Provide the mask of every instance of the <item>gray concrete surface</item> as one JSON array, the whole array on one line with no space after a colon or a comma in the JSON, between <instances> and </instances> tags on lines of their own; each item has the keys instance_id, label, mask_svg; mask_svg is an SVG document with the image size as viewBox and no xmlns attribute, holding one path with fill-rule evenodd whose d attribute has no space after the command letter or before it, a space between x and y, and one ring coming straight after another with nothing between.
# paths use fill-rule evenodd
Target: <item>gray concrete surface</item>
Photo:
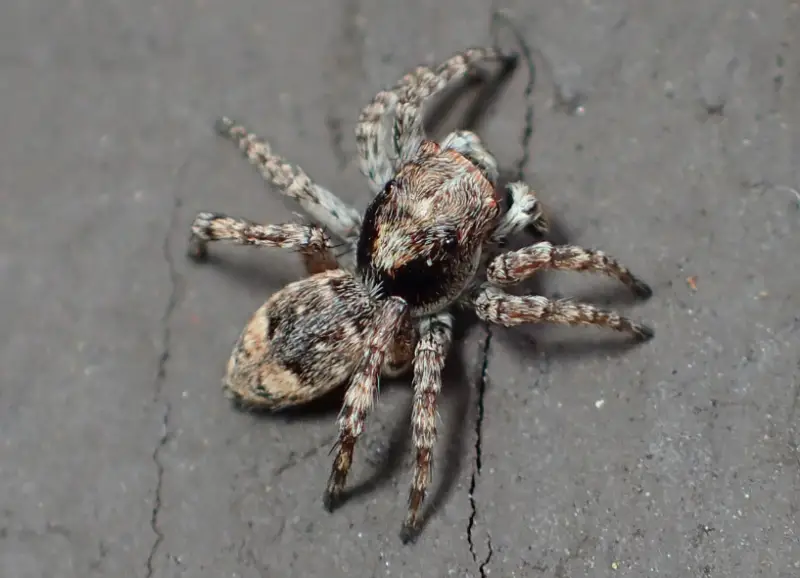
<instances>
[{"instance_id":1,"label":"gray concrete surface","mask_svg":"<svg viewBox=\"0 0 800 578\"><path fill-rule=\"evenodd\" d=\"M0 8L0 325L0 433L0 577L148 577L526 576L535 577L787 577L800 575L798 412L800 331L800 198L791 190L800 187L800 8L785 0L561 1L322 1L190 0L129 2L10 0ZM404 383L385 387L358 450L350 482L364 491L331 516L320 505L335 428L336 401L301 414L271 419L234 411L220 393L219 379L233 341L252 311L272 292L302 273L291 254L216 247L214 264L193 267L184 258L187 227L196 210L219 210L272 222L290 219L295 207L282 201L210 126L219 113L241 118L323 183L363 208L367 189L353 163L356 113L372 94L418 62L490 41L491 13L500 8L510 12L537 67L534 85L521 65L479 128L503 164L536 186L570 242L604 248L652 283L656 295L645 304L631 304L613 283L585 275L547 274L536 289L612 305L653 324L657 337L646 345L626 349L615 336L589 330L540 327L512 331L472 325L463 334L445 386L433 500L439 505L417 544L403 548L398 538L410 476L407 432L410 390ZM515 38L504 28L499 41L512 46Z\"/></svg>"}]
</instances>

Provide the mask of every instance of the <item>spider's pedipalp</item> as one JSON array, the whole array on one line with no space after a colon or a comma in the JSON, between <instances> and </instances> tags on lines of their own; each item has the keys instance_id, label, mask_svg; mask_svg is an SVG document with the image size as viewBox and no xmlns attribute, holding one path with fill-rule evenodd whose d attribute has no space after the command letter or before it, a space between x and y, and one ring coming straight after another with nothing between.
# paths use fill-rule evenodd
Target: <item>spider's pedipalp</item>
<instances>
[{"instance_id":1,"label":"spider's pedipalp","mask_svg":"<svg viewBox=\"0 0 800 578\"><path fill-rule=\"evenodd\" d=\"M520 282L532 276L535 272L543 269L600 273L617 279L630 289L639 298L649 298L652 294L652 289L643 281L635 276L615 259L602 251L586 249L578 246L571 245L555 246L548 242L541 242L518 250L506 252L496 257L487 267L487 279L490 283L500 286L509 286Z\"/></svg>"},{"instance_id":2,"label":"spider's pedipalp","mask_svg":"<svg viewBox=\"0 0 800 578\"><path fill-rule=\"evenodd\" d=\"M207 246L210 241L221 241L241 245L296 249L301 255L307 270L311 274L338 268L338 264L331 250L332 244L330 239L323 229L317 226L292 223L269 225L259 224L246 219L233 217L221 213L201 212L195 218L192 224L188 252L190 257L196 260L203 260L207 255Z\"/></svg>"},{"instance_id":3,"label":"spider's pedipalp","mask_svg":"<svg viewBox=\"0 0 800 578\"><path fill-rule=\"evenodd\" d=\"M417 452L409 498L408 514L401 530L401 539L406 543L413 541L419 529L419 509L424 500L431 477L432 454L437 434L437 400L442 384L442 372L452 340L452 317L448 312L424 318L420 321L420 335L414 359L414 375L413 379L414 395L412 414L413 442Z\"/></svg>"},{"instance_id":4,"label":"spider's pedipalp","mask_svg":"<svg viewBox=\"0 0 800 578\"><path fill-rule=\"evenodd\" d=\"M339 503L352 461L356 441L363 431L365 419L374 405L381 372L387 352L395 340L408 315L408 306L401 298L391 297L380 303L378 310L367 333L365 350L349 383L339 421L340 434L336 445L338 449L323 498L324 507L331 512Z\"/></svg>"},{"instance_id":5,"label":"spider's pedipalp","mask_svg":"<svg viewBox=\"0 0 800 578\"><path fill-rule=\"evenodd\" d=\"M450 57L434 69L423 65L408 73L391 89L380 91L360 113L356 130L356 138L361 171L368 179L373 193L379 193L401 164L412 157L416 149L425 137L422 121L421 108L424 100L443 90L453 79L462 75L479 62L495 59L509 59L515 57L503 55L493 48L471 48ZM387 138L386 121L393 117L390 150L387 150Z\"/></svg>"},{"instance_id":6,"label":"spider's pedipalp","mask_svg":"<svg viewBox=\"0 0 800 578\"><path fill-rule=\"evenodd\" d=\"M522 232L526 227L531 226L539 233L544 234L549 231L549 223L542 206L534 191L525 182L512 182L506 186L512 198L512 203L510 208L503 216L492 236L493 243L501 243L511 236Z\"/></svg>"},{"instance_id":7,"label":"spider's pedipalp","mask_svg":"<svg viewBox=\"0 0 800 578\"><path fill-rule=\"evenodd\" d=\"M590 304L573 302L568 300L552 300L540 295L518 296L510 294L488 284L481 288L473 300L473 306L479 318L487 322L509 327L530 323L549 323L576 326L578 325L604 327L615 331L629 333L639 341L649 340L654 334L652 329L610 310L605 310Z\"/></svg>"},{"instance_id":8,"label":"spider's pedipalp","mask_svg":"<svg viewBox=\"0 0 800 578\"><path fill-rule=\"evenodd\" d=\"M490 153L481 140L474 132L466 130L459 130L451 133L445 137L441 144L443 149L450 149L459 152L479 167L492 185L496 187L499 176L497 162L493 155Z\"/></svg>"},{"instance_id":9,"label":"spider's pedipalp","mask_svg":"<svg viewBox=\"0 0 800 578\"><path fill-rule=\"evenodd\" d=\"M342 270L332 270L291 283L273 295L253 314L234 346L223 381L223 389L228 397L244 407L259 409L276 410L310 401L345 383L363 353L365 333L373 319L375 308L364 288L352 275Z\"/></svg>"},{"instance_id":10,"label":"spider's pedipalp","mask_svg":"<svg viewBox=\"0 0 800 578\"><path fill-rule=\"evenodd\" d=\"M345 203L330 191L313 182L301 167L291 164L281 156L274 154L268 142L249 131L245 127L226 117L221 117L215 124L216 132L237 144L246 157L259 171L266 181L278 187L285 195L296 200L309 215L339 237L348 240L357 236L360 225L360 214Z\"/></svg>"}]
</instances>

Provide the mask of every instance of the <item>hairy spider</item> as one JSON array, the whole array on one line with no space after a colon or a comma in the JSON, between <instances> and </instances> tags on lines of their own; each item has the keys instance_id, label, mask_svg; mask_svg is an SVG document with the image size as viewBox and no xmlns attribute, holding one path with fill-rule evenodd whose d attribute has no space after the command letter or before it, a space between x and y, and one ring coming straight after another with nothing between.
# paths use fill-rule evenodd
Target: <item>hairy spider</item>
<instances>
[{"instance_id":1,"label":"hairy spider","mask_svg":"<svg viewBox=\"0 0 800 578\"><path fill-rule=\"evenodd\" d=\"M399 376L413 367L413 442L416 453L408 510L400 535L405 543L415 538L419 527L419 511L429 484L433 448L437 433L437 403L444 363L452 342L452 311L455 306L471 307L483 321L508 326L535 322L602 326L643 339L651 338L652 330L612 311L569 301L507 294L501 287L517 284L542 269L590 271L615 277L640 297L650 297L651 289L611 257L600 251L540 242L523 249L492 255L500 242L529 225L545 233L549 226L534 192L520 181L507 185L513 204L501 212L497 162L476 134L464 130L451 133L438 143L425 137L421 110L426 100L483 61L515 62L515 58L489 48L475 48L456 54L435 68L421 66L404 76L393 88L379 92L360 114L356 130L360 166L374 196L363 216L271 150L270 145L227 117L217 121L218 132L235 142L263 177L299 203L320 226L294 223L266 225L218 213L200 212L192 222L189 255L197 259L205 257L209 241L294 249L302 256L309 276L291 283L270 297L254 314L236 342L222 383L227 395L244 406L274 410L307 402L349 381L339 419L337 451L323 500L329 512L340 502L356 444L375 400L381 376ZM328 230L351 250L341 264L332 250L337 247Z\"/></svg>"}]
</instances>

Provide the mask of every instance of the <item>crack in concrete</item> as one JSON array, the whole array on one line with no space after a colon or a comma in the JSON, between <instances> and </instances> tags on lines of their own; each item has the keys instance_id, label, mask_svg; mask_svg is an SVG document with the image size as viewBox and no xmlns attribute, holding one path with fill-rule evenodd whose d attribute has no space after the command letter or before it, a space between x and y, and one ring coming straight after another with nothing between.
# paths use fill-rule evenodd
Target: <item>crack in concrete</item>
<instances>
[{"instance_id":1,"label":"crack in concrete","mask_svg":"<svg viewBox=\"0 0 800 578\"><path fill-rule=\"evenodd\" d=\"M475 426L476 439L475 444L475 460L469 490L471 512L467 528L467 538L473 561L478 567L480 577L485 578L488 574L487 569L494 552L491 534L487 528L487 544L488 552L485 558L479 561L475 546L474 532L477 521L478 508L475 493L478 478L482 468L482 433L485 410L485 394L489 370L489 354L493 336L493 332L491 326L486 326L487 334L483 344L480 377L477 385L478 395L478 413ZM495 26L502 21L512 32L518 42L522 56L528 65L529 79L524 91L525 109L523 129L521 140L522 154L516 163L516 180L524 181L524 172L530 158L530 144L533 134L533 105L531 101L535 83L535 71L530 48L523 36L519 33L508 18L494 4L491 13L490 32L496 32Z\"/></svg>"},{"instance_id":2,"label":"crack in concrete","mask_svg":"<svg viewBox=\"0 0 800 578\"><path fill-rule=\"evenodd\" d=\"M301 454L294 451L290 452L285 462L274 469L272 473L273 478L277 478L287 471L316 455L320 450L329 446L337 437L330 436L318 445L307 450Z\"/></svg>"},{"instance_id":3,"label":"crack in concrete","mask_svg":"<svg viewBox=\"0 0 800 578\"><path fill-rule=\"evenodd\" d=\"M798 446L797 433L797 428L793 423L800 407L800 380L798 380L794 388L794 393L791 407L788 416L787 421L789 436L790 447L794 455L795 460L799 470L800 470L800 446ZM798 369L800 369L800 363L798 363Z\"/></svg>"},{"instance_id":4,"label":"crack in concrete","mask_svg":"<svg viewBox=\"0 0 800 578\"><path fill-rule=\"evenodd\" d=\"M505 25L515 38L519 46L522 58L527 65L528 73L528 81L523 92L523 97L526 104L525 109L522 135L521 140L522 154L516 164L516 180L520 181L524 180L525 169L530 159L530 145L534 130L534 108L532 102L533 93L536 82L536 70L533 58L533 50L519 30L513 25L513 21L497 7L493 7L491 23L490 27L497 33L496 27L500 24Z\"/></svg>"},{"instance_id":5,"label":"crack in concrete","mask_svg":"<svg viewBox=\"0 0 800 578\"><path fill-rule=\"evenodd\" d=\"M478 384L478 413L475 428L476 433L475 450L475 464L472 474L469 491L471 514L468 522L467 537L473 561L478 565L480 576L486 578L486 567L490 561L493 553L491 538L489 533L487 539L488 553L485 559L479 562L475 547L473 533L477 517L477 506L474 493L477 485L477 479L481 472L482 464L482 428L484 416L484 398L488 374L489 350L491 343L492 333L488 327L482 350L482 365L480 378Z\"/></svg>"},{"instance_id":6,"label":"crack in concrete","mask_svg":"<svg viewBox=\"0 0 800 578\"><path fill-rule=\"evenodd\" d=\"M167 372L167 366L171 353L171 329L170 324L173 313L179 303L181 278L177 272L170 248L170 240L182 202L179 196L175 193L167 230L162 245L163 257L167 264L170 286L170 293L160 323L162 331L162 348L158 359L156 376L154 382L154 399L155 405L161 403L162 392ZM168 442L171 436L170 428L171 406L169 400L163 400L164 410L162 421L162 433L152 455L152 459L156 466L157 478L153 507L151 513L150 523L151 529L156 537L151 547L145 564L146 570L145 578L152 578L154 571L154 558L165 537L159 526L159 516L162 504L162 495L164 468L161 458L161 452ZM175 174L177 183L181 174L188 163L188 158L178 169Z\"/></svg>"}]
</instances>

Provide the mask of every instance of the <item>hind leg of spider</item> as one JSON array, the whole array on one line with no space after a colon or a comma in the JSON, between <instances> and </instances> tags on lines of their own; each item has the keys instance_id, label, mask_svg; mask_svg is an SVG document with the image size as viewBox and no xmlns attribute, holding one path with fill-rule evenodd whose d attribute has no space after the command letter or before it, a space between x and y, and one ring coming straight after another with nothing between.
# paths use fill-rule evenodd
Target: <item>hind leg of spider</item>
<instances>
[{"instance_id":1,"label":"hind leg of spider","mask_svg":"<svg viewBox=\"0 0 800 578\"><path fill-rule=\"evenodd\" d=\"M431 477L432 454L437 435L437 400L442 384L442 372L452 339L452 317L448 312L421 320L420 338L415 351L413 380L414 394L412 414L413 442L416 452L416 458L410 491L407 515L400 533L403 544L415 541L419 531L419 510L424 500Z\"/></svg>"},{"instance_id":2,"label":"hind leg of spider","mask_svg":"<svg viewBox=\"0 0 800 578\"><path fill-rule=\"evenodd\" d=\"M366 350L349 382L339 420L339 437L334 449L338 449L323 498L324 508L331 512L339 505L352 461L356 441L363 432L365 419L373 407L384 360L407 316L408 308L404 300L394 297L385 300L373 321L368 333Z\"/></svg>"},{"instance_id":3,"label":"hind leg of spider","mask_svg":"<svg viewBox=\"0 0 800 578\"><path fill-rule=\"evenodd\" d=\"M504 56L492 48L472 48L452 56L434 69L421 66L408 73L391 89L380 91L360 113L356 130L356 137L361 172L368 178L372 192L379 193L404 160L410 159L425 136L420 108L425 99L441 91L456 77L460 77L481 61L496 59L509 60L516 57ZM387 132L386 121L393 118L391 144L387 143Z\"/></svg>"},{"instance_id":4,"label":"hind leg of spider","mask_svg":"<svg viewBox=\"0 0 800 578\"><path fill-rule=\"evenodd\" d=\"M614 311L601 309L593 305L562 300L551 300L539 295L519 296L509 294L500 289L487 284L480 289L473 300L473 306L479 318L487 322L509 327L527 323L549 323L574 326L596 326L630 334L638 341L646 341L653 337L653 329L623 316Z\"/></svg>"},{"instance_id":5,"label":"hind leg of spider","mask_svg":"<svg viewBox=\"0 0 800 578\"><path fill-rule=\"evenodd\" d=\"M565 271L586 271L604 274L617 279L630 289L636 296L645 299L652 296L652 289L642 280L635 276L615 259L602 251L587 249L573 245L555 246L548 242L541 242L515 251L511 251L498 255L487 267L487 280L494 285L507 286L518 283L530 277L537 271L545 269Z\"/></svg>"},{"instance_id":6,"label":"hind leg of spider","mask_svg":"<svg viewBox=\"0 0 800 578\"><path fill-rule=\"evenodd\" d=\"M338 268L338 264L331 250L332 246L331 240L323 229L317 226L291 223L272 225L265 225L219 213L202 212L197 215L192 223L188 249L188 256L197 261L203 261L207 256L209 242L220 241L242 245L295 249L300 253L309 274L315 274L326 270Z\"/></svg>"},{"instance_id":7,"label":"hind leg of spider","mask_svg":"<svg viewBox=\"0 0 800 578\"><path fill-rule=\"evenodd\" d=\"M360 224L360 214L345 203L330 191L313 182L300 166L290 164L287 160L273 152L269 143L230 118L223 117L217 120L215 127L218 133L235 143L252 165L256 167L265 180L279 188L283 194L297 201L304 210L316 221L344 240L356 238Z\"/></svg>"}]
</instances>

